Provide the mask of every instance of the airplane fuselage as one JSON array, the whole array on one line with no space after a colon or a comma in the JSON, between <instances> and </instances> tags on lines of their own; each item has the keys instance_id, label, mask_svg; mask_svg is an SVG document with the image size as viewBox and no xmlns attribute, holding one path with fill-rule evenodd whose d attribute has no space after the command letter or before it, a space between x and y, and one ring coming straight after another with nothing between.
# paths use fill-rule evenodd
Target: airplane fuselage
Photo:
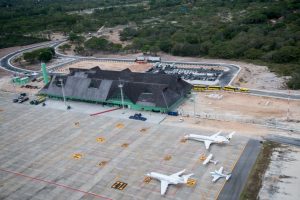
<instances>
[{"instance_id":1,"label":"airplane fuselage","mask_svg":"<svg viewBox=\"0 0 300 200\"><path fill-rule=\"evenodd\" d=\"M169 184L173 184L184 183L184 182L183 178L179 177L180 178L176 178L166 175L154 172L150 172L152 173L146 174L150 177L155 179L162 180L169 182Z\"/></svg>"},{"instance_id":2,"label":"airplane fuselage","mask_svg":"<svg viewBox=\"0 0 300 200\"><path fill-rule=\"evenodd\" d=\"M213 138L210 136L206 136L198 135L190 134L189 137L189 139L191 139L199 141L211 141L213 143L229 143L229 140L224 136L217 136Z\"/></svg>"},{"instance_id":3,"label":"airplane fuselage","mask_svg":"<svg viewBox=\"0 0 300 200\"><path fill-rule=\"evenodd\" d=\"M228 176L222 173L217 172L219 171L214 171L216 172L211 172L212 175L217 175L221 177L226 177Z\"/></svg>"}]
</instances>

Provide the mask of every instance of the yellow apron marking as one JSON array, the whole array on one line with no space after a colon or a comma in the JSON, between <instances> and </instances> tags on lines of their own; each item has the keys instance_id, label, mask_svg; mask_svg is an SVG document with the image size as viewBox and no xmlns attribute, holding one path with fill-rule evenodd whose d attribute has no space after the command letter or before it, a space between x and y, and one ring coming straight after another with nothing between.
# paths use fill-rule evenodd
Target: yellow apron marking
<instances>
[{"instance_id":1,"label":"yellow apron marking","mask_svg":"<svg viewBox=\"0 0 300 200\"><path fill-rule=\"evenodd\" d=\"M200 161L204 161L207 157L203 154L201 155L200 155L199 159Z\"/></svg>"},{"instance_id":2,"label":"yellow apron marking","mask_svg":"<svg viewBox=\"0 0 300 200\"><path fill-rule=\"evenodd\" d=\"M127 143L125 143L121 145L121 147L126 148L130 145Z\"/></svg>"},{"instance_id":3,"label":"yellow apron marking","mask_svg":"<svg viewBox=\"0 0 300 200\"><path fill-rule=\"evenodd\" d=\"M73 154L72 158L73 156L73 159L77 159L78 160L82 158L84 156L82 154L79 153Z\"/></svg>"},{"instance_id":4,"label":"yellow apron marking","mask_svg":"<svg viewBox=\"0 0 300 200\"><path fill-rule=\"evenodd\" d=\"M196 185L197 181L194 179L188 179L187 184L188 186L192 187Z\"/></svg>"},{"instance_id":5,"label":"yellow apron marking","mask_svg":"<svg viewBox=\"0 0 300 200\"><path fill-rule=\"evenodd\" d=\"M103 167L109 162L107 161L102 161L101 162L100 161L98 165L99 167Z\"/></svg>"},{"instance_id":6,"label":"yellow apron marking","mask_svg":"<svg viewBox=\"0 0 300 200\"><path fill-rule=\"evenodd\" d=\"M96 138L96 140L98 143L102 143L105 142L105 138L101 137L97 137L99 138Z\"/></svg>"},{"instance_id":7,"label":"yellow apron marking","mask_svg":"<svg viewBox=\"0 0 300 200\"><path fill-rule=\"evenodd\" d=\"M124 190L125 188L128 184L120 181L116 181L111 187L112 188L120 190Z\"/></svg>"},{"instance_id":8,"label":"yellow apron marking","mask_svg":"<svg viewBox=\"0 0 300 200\"><path fill-rule=\"evenodd\" d=\"M147 176L145 177L143 182L149 184L147 183L151 183L149 182L153 179L152 178Z\"/></svg>"},{"instance_id":9,"label":"yellow apron marking","mask_svg":"<svg viewBox=\"0 0 300 200\"><path fill-rule=\"evenodd\" d=\"M170 155L166 155L164 158L165 161L168 161L172 159L172 156Z\"/></svg>"},{"instance_id":10,"label":"yellow apron marking","mask_svg":"<svg viewBox=\"0 0 300 200\"><path fill-rule=\"evenodd\" d=\"M119 123L114 127L119 128L124 128L124 124L120 123Z\"/></svg>"}]
</instances>

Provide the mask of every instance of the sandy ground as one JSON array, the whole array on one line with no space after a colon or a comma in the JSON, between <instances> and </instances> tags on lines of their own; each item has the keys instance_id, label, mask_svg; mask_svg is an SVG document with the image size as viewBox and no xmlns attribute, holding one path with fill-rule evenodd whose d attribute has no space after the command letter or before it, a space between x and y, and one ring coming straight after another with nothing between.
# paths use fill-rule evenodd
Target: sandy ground
<instances>
[{"instance_id":1,"label":"sandy ground","mask_svg":"<svg viewBox=\"0 0 300 200\"><path fill-rule=\"evenodd\" d=\"M178 120L181 118L177 117L173 117L169 116L161 123L163 124L181 127L198 129L207 130L207 132L213 131L214 132L222 131L224 133L228 133L234 131L238 131L238 134L243 135L248 137L260 139L260 136L263 136L272 133L276 132L280 134L285 135L285 131L280 131L270 128L254 124L243 123L230 121L211 120L207 119L193 118L192 116L188 117L182 117L183 121Z\"/></svg>"},{"instance_id":2,"label":"sandy ground","mask_svg":"<svg viewBox=\"0 0 300 200\"><path fill-rule=\"evenodd\" d=\"M132 71L137 72L144 72L148 69L152 67L152 64L141 64L133 62L132 63L126 62L127 63L119 62L113 62L95 61L80 61L75 63L67 65L57 70L57 72L69 73L69 68L81 68L88 69L97 66L104 70L117 70L115 71L122 70L128 68Z\"/></svg>"},{"instance_id":3,"label":"sandy ground","mask_svg":"<svg viewBox=\"0 0 300 200\"><path fill-rule=\"evenodd\" d=\"M177 126L200 128L204 128L215 131L223 130L230 131L238 131L239 133L251 136L260 136L276 132L278 134L287 135L291 134L290 129L297 133L294 134L299 134L300 126L299 120L300 118L300 101L285 100L265 97L253 96L251 95L227 92L221 91L223 92L204 92L196 93L196 102L194 105L194 96L192 96L182 104L181 104L177 110L183 115L183 121L180 121L180 117L174 117L168 116L163 123L169 124L173 124ZM209 97L211 94L218 95L223 95L222 99L216 99ZM194 119L194 107L195 105L196 117ZM289 120L287 122L287 115Z\"/></svg>"},{"instance_id":4,"label":"sandy ground","mask_svg":"<svg viewBox=\"0 0 300 200\"><path fill-rule=\"evenodd\" d=\"M126 26L115 26L117 27L109 28L104 28L102 36L103 36L108 40L113 43L120 44L124 47L125 46L130 44L133 42L125 41L121 41L120 38L120 34Z\"/></svg>"},{"instance_id":5,"label":"sandy ground","mask_svg":"<svg viewBox=\"0 0 300 200\"><path fill-rule=\"evenodd\" d=\"M41 82L30 82L25 85L37 86L40 88L38 89L33 89L25 88L21 88L21 86L15 85L11 83L11 79L10 76L5 76L0 78L0 90L3 91L11 92L15 93L19 93L23 92L34 95L35 94L44 86L44 84L41 80Z\"/></svg>"},{"instance_id":6,"label":"sandy ground","mask_svg":"<svg viewBox=\"0 0 300 200\"><path fill-rule=\"evenodd\" d=\"M225 117L236 116L241 118L246 117L257 119L277 119L282 120L286 119L289 110L289 118L295 120L300 119L300 101L280 99L265 97L254 96L248 94L228 92L222 91L217 92L201 92L193 93L196 94L196 114L201 114L206 113L212 115L224 115ZM193 115L194 109L194 97L192 97L187 101L186 101L180 106L178 110L182 110L184 113L188 113ZM223 97L220 99L212 98L215 96Z\"/></svg>"},{"instance_id":7,"label":"sandy ground","mask_svg":"<svg viewBox=\"0 0 300 200\"><path fill-rule=\"evenodd\" d=\"M4 70L0 68L0 80L2 77L6 77L12 75L12 73L8 71Z\"/></svg>"},{"instance_id":8,"label":"sandy ground","mask_svg":"<svg viewBox=\"0 0 300 200\"><path fill-rule=\"evenodd\" d=\"M286 145L282 145L281 147L276 148L272 154L270 164L263 178L262 187L259 193L259 199L264 200L270 200L268 199L277 200L294 200L299 199L300 195L300 189L299 191L300 181L299 169L300 163L300 148L298 147L290 146Z\"/></svg>"}]
</instances>

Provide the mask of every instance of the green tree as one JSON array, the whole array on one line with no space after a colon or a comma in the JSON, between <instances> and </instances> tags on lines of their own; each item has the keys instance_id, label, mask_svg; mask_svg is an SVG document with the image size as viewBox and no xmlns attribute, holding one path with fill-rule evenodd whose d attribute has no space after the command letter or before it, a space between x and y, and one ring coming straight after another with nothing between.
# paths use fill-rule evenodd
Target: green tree
<instances>
[{"instance_id":1,"label":"green tree","mask_svg":"<svg viewBox=\"0 0 300 200\"><path fill-rule=\"evenodd\" d=\"M53 56L51 51L42 51L38 56L38 60L44 62L49 62L52 58Z\"/></svg>"},{"instance_id":2,"label":"green tree","mask_svg":"<svg viewBox=\"0 0 300 200\"><path fill-rule=\"evenodd\" d=\"M70 50L71 49L71 45L69 44L65 44L60 46L59 45L59 49L63 51L64 53L65 51L66 50Z\"/></svg>"},{"instance_id":3,"label":"green tree","mask_svg":"<svg viewBox=\"0 0 300 200\"><path fill-rule=\"evenodd\" d=\"M287 63L295 61L298 61L300 57L300 49L298 47L290 46L285 46L280 49L276 51L272 54L272 61L276 62L277 63Z\"/></svg>"}]
</instances>

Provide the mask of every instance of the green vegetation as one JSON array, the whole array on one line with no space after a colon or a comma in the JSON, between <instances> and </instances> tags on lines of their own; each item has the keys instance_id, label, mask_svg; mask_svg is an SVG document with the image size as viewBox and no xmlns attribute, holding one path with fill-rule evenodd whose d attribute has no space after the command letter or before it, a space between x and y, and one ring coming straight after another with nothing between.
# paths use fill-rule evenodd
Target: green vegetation
<instances>
[{"instance_id":1,"label":"green vegetation","mask_svg":"<svg viewBox=\"0 0 300 200\"><path fill-rule=\"evenodd\" d=\"M69 35L69 39L75 46L75 52L80 53L97 50L115 52L120 51L121 47L110 43L102 38L100 39L93 38L85 42L79 35L83 33L95 32L102 26L111 27L117 25L124 25L134 21L138 26L125 28L121 34L121 40L133 42L124 48L128 52L156 52L161 51L180 56L200 56L229 59L244 60L256 63L264 63L279 75L288 75L293 77L287 85L295 89L300 88L299 81L300 55L300 2L296 0L261 0L257 1L249 0L230 1L218 0L205 0L201 1L191 0L152 0L143 2L138 0L116 0L112 1L106 0L43 0L39 1L21 0L0 0L0 48L15 45L32 43L44 37L53 31L59 31ZM85 14L84 9L95 8L91 14ZM17 40L10 36L21 36Z\"/></svg>"},{"instance_id":2,"label":"green vegetation","mask_svg":"<svg viewBox=\"0 0 300 200\"><path fill-rule=\"evenodd\" d=\"M71 49L71 45L69 44L62 44L64 45L60 45L59 48L61 50L64 52L66 51L64 50L70 50Z\"/></svg>"},{"instance_id":3,"label":"green vegetation","mask_svg":"<svg viewBox=\"0 0 300 200\"><path fill-rule=\"evenodd\" d=\"M34 63L38 61L44 62L48 62L52 59L55 54L54 48L41 48L43 49L39 49L29 52L27 52L23 53L23 56L24 60L30 63Z\"/></svg>"},{"instance_id":4,"label":"green vegetation","mask_svg":"<svg viewBox=\"0 0 300 200\"><path fill-rule=\"evenodd\" d=\"M271 160L271 156L275 148L280 146L280 144L272 142L266 141L268 142L264 142L261 151L258 156L255 164L252 170L251 171L246 184L242 193L240 197L241 200L248 200L257 199L258 194L260 189L262 185L262 180Z\"/></svg>"},{"instance_id":5,"label":"green vegetation","mask_svg":"<svg viewBox=\"0 0 300 200\"><path fill-rule=\"evenodd\" d=\"M0 49L3 48L12 47L10 46L26 45L47 41L46 39L42 38L38 38L30 36L26 36L14 34L10 35L0 35Z\"/></svg>"},{"instance_id":6,"label":"green vegetation","mask_svg":"<svg viewBox=\"0 0 300 200\"><path fill-rule=\"evenodd\" d=\"M84 46L89 50L95 51L112 52L117 52L121 50L122 48L123 47L119 44L115 44L110 42L103 38L99 38L93 37L85 42L84 41Z\"/></svg>"}]
</instances>

